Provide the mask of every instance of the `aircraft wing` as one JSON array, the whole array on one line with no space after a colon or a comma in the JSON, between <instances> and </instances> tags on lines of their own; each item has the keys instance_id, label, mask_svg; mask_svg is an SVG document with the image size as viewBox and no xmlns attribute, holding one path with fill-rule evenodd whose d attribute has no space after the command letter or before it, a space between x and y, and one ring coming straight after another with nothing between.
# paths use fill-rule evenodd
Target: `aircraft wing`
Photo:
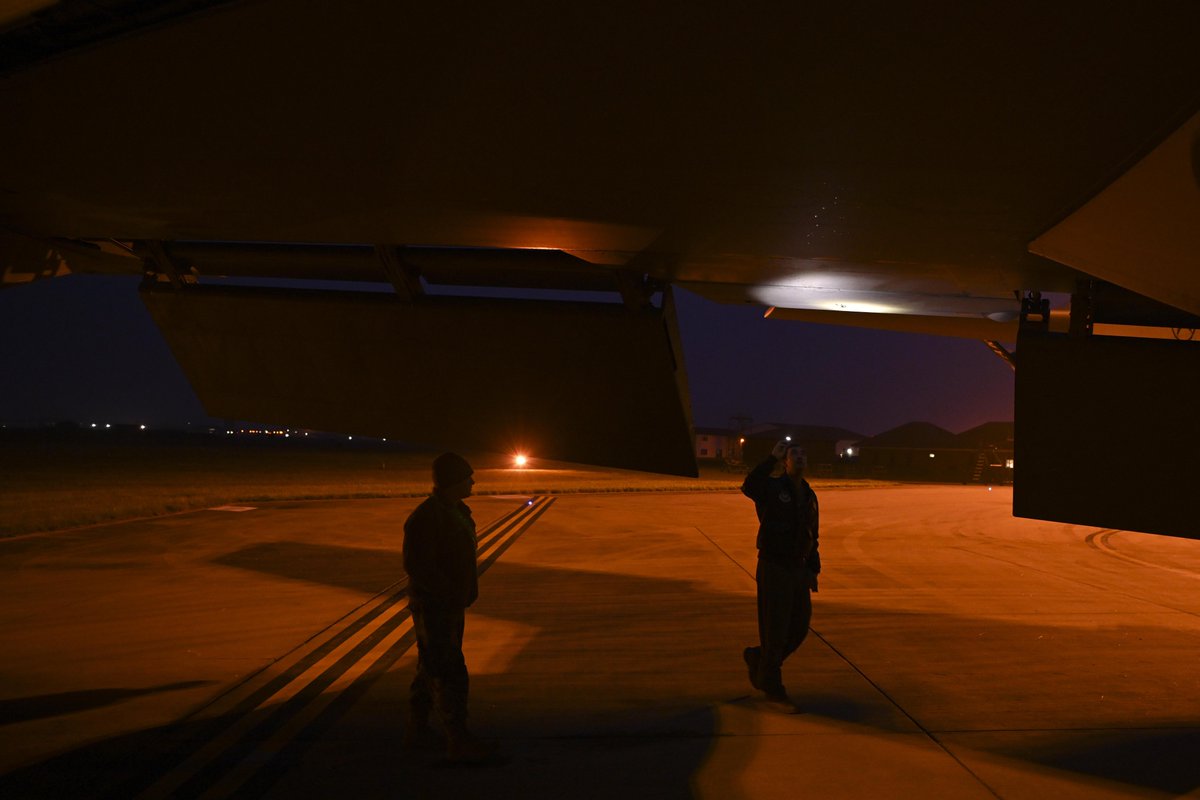
<instances>
[{"instance_id":1,"label":"aircraft wing","mask_svg":"<svg viewBox=\"0 0 1200 800\"><path fill-rule=\"evenodd\" d=\"M1169 289L1062 244L1065 222L1177 130L1167 170L1179 184L1166 204L1195 215L1197 190L1192 166L1199 90L1193 43L1200 16L1195 2L1044 3L809 3L694 6L532 2L470 11L411 3L176 2L95 4L68 0L10 20L3 30L0 226L36 239L375 244L429 247L560 250L609 271L624 269L683 284L722 301L816 310L1013 319L1021 290L1070 292L1080 275L1093 275L1199 314L1194 238L1180 240ZM1162 219L1130 240L1160 243L1197 228L1190 217ZM1119 207L1087 226L1109 230ZM1124 264L1140 255L1135 243L1118 251Z\"/></svg>"},{"instance_id":2,"label":"aircraft wing","mask_svg":"<svg viewBox=\"0 0 1200 800\"><path fill-rule=\"evenodd\" d=\"M429 297L443 286L609 291L630 318L658 315L667 341L641 346L667 361L676 346L662 287L678 284L719 302L760 304L775 318L854 324L1012 342L1029 292L1079 296L1074 328L1092 334L1092 322L1194 328L1200 311L1198 144L1200 77L1194 49L1200 6L1192 0L1042 3L1031 0L724 4L562 3L538 0L477 7L377 0L296 4L277 0L90 3L68 0L10 15L0 33L0 262L6 283L72 271L146 271L159 283L146 296L153 309L163 291L187 294L189 329L226 306L197 289L227 278L383 283L394 292L395 315L446 304ZM679 470L687 437L674 436L665 462L611 441L603 462ZM639 368L616 362L589 391L635 379ZM584 435L554 429L565 452L600 452ZM659 420L672 431L688 425L684 393ZM217 364L189 368L203 399ZM292 408L283 415L330 420L328 415ZM249 326L220 337L258 337Z\"/></svg>"}]
</instances>

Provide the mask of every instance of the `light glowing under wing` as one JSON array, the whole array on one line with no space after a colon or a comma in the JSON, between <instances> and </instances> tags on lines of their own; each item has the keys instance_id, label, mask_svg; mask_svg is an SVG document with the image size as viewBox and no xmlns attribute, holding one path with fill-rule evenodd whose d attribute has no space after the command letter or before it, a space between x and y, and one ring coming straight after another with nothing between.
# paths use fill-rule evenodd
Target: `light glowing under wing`
<instances>
[{"instance_id":1,"label":"light glowing under wing","mask_svg":"<svg viewBox=\"0 0 1200 800\"><path fill-rule=\"evenodd\" d=\"M1165 303L1170 321L1200 313L1197 126L1200 86L1195 54L1200 5L1193 0L1046 3L1036 0L691 5L533 0L473 7L467 17L452 5L369 0L353 3L225 2L129 3L66 0L0 31L0 265L5 283L74 271L145 271L182 293L217 276L383 281L396 288L398 314L422 306L422 284L572 289L608 286L620 292L631 320L658 313L646 301L662 284L680 284L719 301L776 307L773 316L998 339L1010 338L1023 291L1073 292L1081 279L1100 278L1131 291L1105 294L1104 313L1139 320L1147 297ZM1060 409L1091 400L1076 385L1062 385L1051 399ZM663 420L670 428L687 419L682 393ZM684 464L686 443L678 436L666 462ZM669 324L656 349L670 355L675 346ZM1133 401L1121 414L1154 414Z\"/></svg>"},{"instance_id":2,"label":"light glowing under wing","mask_svg":"<svg viewBox=\"0 0 1200 800\"><path fill-rule=\"evenodd\" d=\"M1074 5L1018 2L795 4L678 10L651 4L525 2L473 9L469 18L436 4L382 2L296 4L263 0L243 3L176 2L176 14L97 41L85 38L94 4L67 1L48 8L66 20L53 29L18 20L0 34L8 65L0 90L6 120L0 134L0 228L41 239L386 244L400 246L558 249L596 265L681 282L717 298L810 310L877 310L925 316L1011 316L1020 290L1070 291L1080 272L1029 253L1027 247L1193 114L1200 90L1193 53L1200 8L1191 0ZM1143 290L1171 304L1195 296L1147 284ZM139 6L106 3L113 20ZM1101 275L1120 283L1129 271Z\"/></svg>"}]
</instances>

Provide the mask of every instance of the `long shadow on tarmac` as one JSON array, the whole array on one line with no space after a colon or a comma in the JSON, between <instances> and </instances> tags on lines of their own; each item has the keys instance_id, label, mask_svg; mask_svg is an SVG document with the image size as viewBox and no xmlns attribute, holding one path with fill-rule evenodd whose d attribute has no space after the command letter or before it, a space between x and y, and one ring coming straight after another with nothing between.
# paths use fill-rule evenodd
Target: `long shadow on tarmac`
<instances>
[{"instance_id":1,"label":"long shadow on tarmac","mask_svg":"<svg viewBox=\"0 0 1200 800\"><path fill-rule=\"evenodd\" d=\"M404 575L402 554L396 549L387 550L363 548L352 548L291 541L278 541L253 545L227 554L215 559L214 563L292 579L349 589L372 594L392 584L398 577Z\"/></svg>"},{"instance_id":2,"label":"long shadow on tarmac","mask_svg":"<svg viewBox=\"0 0 1200 800\"><path fill-rule=\"evenodd\" d=\"M1006 745L1001 737L994 737L985 750L989 753L1065 771L1178 795L1187 795L1200 786L1200 765L1196 762L1200 749L1200 729L1182 729L1173 731L1128 729L1124 730L1050 732L1034 736L1024 733Z\"/></svg>"},{"instance_id":3,"label":"long shadow on tarmac","mask_svg":"<svg viewBox=\"0 0 1200 800\"><path fill-rule=\"evenodd\" d=\"M715 592L691 581L508 564L501 559L484 579L478 614L515 623L530 631L502 670L473 676L472 706L485 734L496 737L511 756L508 763L484 770L449 769L436 758L401 753L399 746L410 675L397 671L380 673L353 687L271 761L266 761L247 787L252 796L272 789L280 796L426 797L692 796L692 779L704 764L718 735L717 706L732 701L728 673L712 676L712 664L737 659L748 624L736 614L713 612L737 604L753 610L746 596ZM979 752L1152 789L1183 794L1200 786L1200 721L1193 709L1184 709L1175 731L1130 719L1126 730L1112 723L1090 730L1055 730L1051 719L1042 733L989 731L967 745ZM127 797L149 784L232 720L192 720L90 744L0 777L0 797ZM285 566L295 546L249 549L230 561L240 567L346 587L350 561L375 557L372 551L325 547L310 551L303 570ZM894 711L886 706L864 707L832 695L804 696L809 714L891 733L898 730ZM822 616L872 614L885 630L893 617L929 630L950 629L963 618L933 613L897 613L818 600L816 628L822 629ZM989 620L987 624L1020 641L1036 639L1033 626ZM341 568L322 572L316 556L340 550ZM1181 652L1196 652L1200 638L1174 642ZM194 785L176 796L192 796L207 787Z\"/></svg>"},{"instance_id":4,"label":"long shadow on tarmac","mask_svg":"<svg viewBox=\"0 0 1200 800\"><path fill-rule=\"evenodd\" d=\"M334 705L258 771L244 791L252 797L275 788L280 796L314 797L537 796L690 796L689 780L708 753L717 722L709 694L683 696L658 670L662 659L686 661L676 613L685 608L712 607L727 601L686 581L510 566L505 584L521 587L510 603L497 595L482 613L532 626L537 632L512 663L516 684L505 674L474 677L471 707L478 709L493 695L504 695L524 708L524 714L498 715L483 731L510 745L510 763L489 770L449 769L440 759L400 751L410 675L403 672L383 673L353 686ZM143 790L235 720L194 719L81 747L0 777L0 797L130 797ZM220 560L245 568L254 564L271 574L297 577L302 572L323 583L346 586L342 569L327 576L285 564L297 548L287 542L283 548L255 548ZM591 663L586 672L571 674L535 674L566 638L578 642L573 655ZM647 664L643 645L597 653L597 639L654 644ZM173 796L198 796L209 786L189 783ZM711 627L696 628L707 644L714 640ZM366 552L341 553L341 560L368 557ZM266 722L272 708L251 713ZM485 575L482 590L487 594L490 575Z\"/></svg>"},{"instance_id":5,"label":"long shadow on tarmac","mask_svg":"<svg viewBox=\"0 0 1200 800\"><path fill-rule=\"evenodd\" d=\"M12 699L0 701L0 725L6 725L85 711L117 704L125 700L157 693L194 688L212 683L211 681L188 681L178 683L142 688L115 688L68 692Z\"/></svg>"}]
</instances>

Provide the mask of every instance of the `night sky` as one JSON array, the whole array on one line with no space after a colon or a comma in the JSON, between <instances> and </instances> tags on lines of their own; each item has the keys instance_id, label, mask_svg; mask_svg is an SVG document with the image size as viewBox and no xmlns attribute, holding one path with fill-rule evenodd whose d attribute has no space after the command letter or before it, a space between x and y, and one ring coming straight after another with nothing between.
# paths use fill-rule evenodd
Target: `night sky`
<instances>
[{"instance_id":1,"label":"night sky","mask_svg":"<svg viewBox=\"0 0 1200 800\"><path fill-rule=\"evenodd\" d=\"M724 428L735 413L763 422L838 426L871 436L910 421L929 421L957 433L981 423L1013 419L1013 371L979 341L762 319L762 308L723 306L683 291L676 292L695 424ZM209 421L137 295L138 277L69 276L0 290L0 420L11 425L61 421L129 423L176 427Z\"/></svg>"}]
</instances>

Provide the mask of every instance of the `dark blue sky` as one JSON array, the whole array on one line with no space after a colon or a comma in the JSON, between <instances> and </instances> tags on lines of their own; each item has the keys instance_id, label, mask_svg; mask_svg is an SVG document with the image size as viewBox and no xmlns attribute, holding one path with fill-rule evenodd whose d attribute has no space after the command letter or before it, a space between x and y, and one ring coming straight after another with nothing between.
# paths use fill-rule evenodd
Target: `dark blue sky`
<instances>
[{"instance_id":1,"label":"dark blue sky","mask_svg":"<svg viewBox=\"0 0 1200 800\"><path fill-rule=\"evenodd\" d=\"M695 423L705 426L726 426L732 414L747 415L756 421L840 426L869 436L910 421L928 421L957 432L984 422L1013 419L1013 371L978 341L762 319L762 308L723 306L686 292L676 292ZM136 277L71 276L0 290L0 420L10 423L36 423L63 420L170 425L207 421L206 415L138 298Z\"/></svg>"}]
</instances>

